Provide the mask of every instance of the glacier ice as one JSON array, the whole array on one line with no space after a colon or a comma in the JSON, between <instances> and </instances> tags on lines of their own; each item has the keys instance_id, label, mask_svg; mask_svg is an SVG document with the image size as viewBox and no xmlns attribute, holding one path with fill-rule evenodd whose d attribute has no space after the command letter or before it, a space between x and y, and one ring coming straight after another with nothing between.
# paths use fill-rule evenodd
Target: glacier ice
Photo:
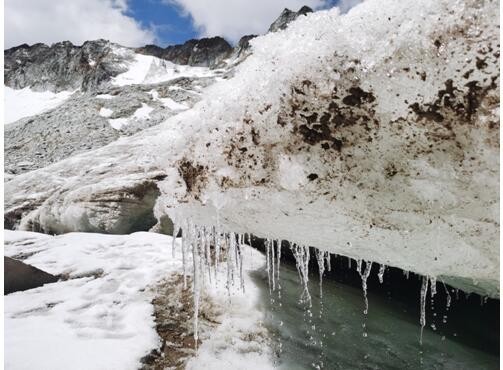
<instances>
[{"instance_id":1,"label":"glacier ice","mask_svg":"<svg viewBox=\"0 0 503 370\"><path fill-rule=\"evenodd\" d=\"M218 214L220 232L251 233L263 238L290 240L298 246L308 245L331 252L435 277L464 290L499 296L499 139L499 21L496 1L416 1L368 0L341 16L336 9L318 12L300 18L283 31L252 39L253 54L236 67L234 77L218 82L207 90L198 104L156 126L88 153L80 154L39 170L17 176L5 184L6 216L20 221L19 228L29 230L78 230L89 220L96 222L100 212L91 206L96 194L105 194L152 180L161 191L154 208L156 219L167 215L172 219L191 219L197 225L215 225ZM111 222L115 216L111 214L101 222Z\"/></svg>"}]
</instances>

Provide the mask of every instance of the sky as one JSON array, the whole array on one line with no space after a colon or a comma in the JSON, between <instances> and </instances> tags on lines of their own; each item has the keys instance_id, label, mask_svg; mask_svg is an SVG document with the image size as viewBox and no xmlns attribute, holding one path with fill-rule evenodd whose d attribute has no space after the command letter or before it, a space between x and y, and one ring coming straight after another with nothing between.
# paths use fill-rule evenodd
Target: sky
<instances>
[{"instance_id":1,"label":"sky","mask_svg":"<svg viewBox=\"0 0 503 370\"><path fill-rule=\"evenodd\" d=\"M264 33L285 7L295 11L305 4L315 9L325 9L338 4L344 12L361 0L5 0L4 43L5 49L25 43L30 44L42 42L47 44L67 40L79 45L88 40L103 38L127 46L141 46L147 44L155 44L163 46L182 43L192 38L220 36L235 44L242 35Z\"/></svg>"}]
</instances>

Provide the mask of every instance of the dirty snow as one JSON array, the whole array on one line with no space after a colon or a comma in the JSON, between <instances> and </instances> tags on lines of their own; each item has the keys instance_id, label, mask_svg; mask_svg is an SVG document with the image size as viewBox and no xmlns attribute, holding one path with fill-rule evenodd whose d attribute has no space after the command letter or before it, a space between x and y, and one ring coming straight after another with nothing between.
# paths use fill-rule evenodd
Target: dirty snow
<instances>
[{"instance_id":1,"label":"dirty snow","mask_svg":"<svg viewBox=\"0 0 503 370\"><path fill-rule=\"evenodd\" d=\"M174 259L171 253L172 238L164 235L142 232L129 235L109 235L86 233L71 233L55 237L31 232L5 231L5 255L10 257L29 256L25 262L53 274L66 274L70 279L22 292L17 292L4 297L5 349L5 367L11 369L38 369L65 370L69 368L86 370L101 369L138 369L140 359L159 345L159 339L155 330L151 301L154 296L150 287L173 272L181 272L180 239L176 242L178 250ZM219 320L222 324L210 333L205 334L206 340L200 348L198 355L190 363L190 369L221 368L227 364L243 369L250 368L250 360L257 364L256 370L270 368L265 338L240 342L239 351L233 344L233 338L241 338L261 327L262 313L257 310L258 290L246 275L246 295L234 291L229 300L224 288L225 274L222 269L220 284L209 292L212 298L221 305L223 311ZM244 248L247 257L246 270L258 269L264 265L264 256L250 248Z\"/></svg>"},{"instance_id":2,"label":"dirty snow","mask_svg":"<svg viewBox=\"0 0 503 370\"><path fill-rule=\"evenodd\" d=\"M54 108L58 106L71 96L75 92L66 91L55 93L49 91L41 92L33 91L28 87L21 89L13 89L4 85L4 100L5 104L4 123L7 124L14 122L22 118L32 116Z\"/></svg>"}]
</instances>

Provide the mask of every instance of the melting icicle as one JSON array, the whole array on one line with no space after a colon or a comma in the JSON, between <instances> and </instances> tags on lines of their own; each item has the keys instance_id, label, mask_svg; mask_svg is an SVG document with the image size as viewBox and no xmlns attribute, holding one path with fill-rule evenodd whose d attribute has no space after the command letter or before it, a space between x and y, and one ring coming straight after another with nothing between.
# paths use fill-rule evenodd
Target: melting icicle
<instances>
[{"instance_id":1,"label":"melting icicle","mask_svg":"<svg viewBox=\"0 0 503 370\"><path fill-rule=\"evenodd\" d=\"M320 296L320 300L322 300L322 284L323 276L325 269L325 263L326 257L328 254L328 252L321 251L317 249L315 253L318 264L319 270L319 284Z\"/></svg>"},{"instance_id":2,"label":"melting icicle","mask_svg":"<svg viewBox=\"0 0 503 370\"><path fill-rule=\"evenodd\" d=\"M295 244L291 247L296 261L296 265L302 285L303 285L303 291L300 299L301 303L305 303L311 309L311 298L308 287L308 283L309 279L308 276L308 271L310 255L309 247L301 246Z\"/></svg>"},{"instance_id":3,"label":"melting icicle","mask_svg":"<svg viewBox=\"0 0 503 370\"><path fill-rule=\"evenodd\" d=\"M420 322L421 328L420 339L420 343L422 346L423 330L426 323L426 298L428 287L429 278L425 275L422 279L422 283L420 295Z\"/></svg>"},{"instance_id":4,"label":"melting icicle","mask_svg":"<svg viewBox=\"0 0 503 370\"><path fill-rule=\"evenodd\" d=\"M188 241L189 236L188 233L188 223L186 222L185 226L182 232L182 255L183 275L183 282L184 290L188 289L187 288L187 278L186 257L186 249Z\"/></svg>"},{"instance_id":5,"label":"melting icicle","mask_svg":"<svg viewBox=\"0 0 503 370\"><path fill-rule=\"evenodd\" d=\"M271 255L271 268L272 286L272 290L275 291L276 287L275 280L276 282L275 264L276 266L275 258L275 254L276 256L274 242L273 240L270 240L270 245L271 251L270 249Z\"/></svg>"},{"instance_id":6,"label":"melting icicle","mask_svg":"<svg viewBox=\"0 0 503 370\"><path fill-rule=\"evenodd\" d=\"M364 297L365 308L363 312L365 316L365 318L364 322L362 326L364 330L363 335L365 337L367 337L366 325L365 321L368 313L368 308L367 285L367 280L370 274L372 266L372 262L368 261L366 261L365 268L366 269L362 270L362 260L357 260L357 270L361 278Z\"/></svg>"},{"instance_id":7,"label":"melting icicle","mask_svg":"<svg viewBox=\"0 0 503 370\"><path fill-rule=\"evenodd\" d=\"M245 292L245 288L243 272L243 259L242 246L244 243L244 235L240 234L238 246L237 246L239 262L239 273L240 279L241 289L243 293Z\"/></svg>"},{"instance_id":8,"label":"melting icicle","mask_svg":"<svg viewBox=\"0 0 503 370\"><path fill-rule=\"evenodd\" d=\"M278 294L278 298L281 299L281 292L280 275L280 271L281 251L281 241L279 238L277 241L276 252L277 268L276 266L277 280ZM281 302L280 305L281 307Z\"/></svg>"},{"instance_id":9,"label":"melting icicle","mask_svg":"<svg viewBox=\"0 0 503 370\"><path fill-rule=\"evenodd\" d=\"M326 255L326 261L327 269L330 273L331 271L331 255L328 251Z\"/></svg>"},{"instance_id":10,"label":"melting icicle","mask_svg":"<svg viewBox=\"0 0 503 370\"><path fill-rule=\"evenodd\" d=\"M175 223L173 228L172 243L172 257L174 260L175 256L175 243L177 236L179 232L180 227Z\"/></svg>"},{"instance_id":11,"label":"melting icicle","mask_svg":"<svg viewBox=\"0 0 503 370\"><path fill-rule=\"evenodd\" d=\"M193 289L194 311L194 316L193 321L195 347L197 351L198 341L198 318L199 310L200 290L201 286L200 281L200 274L199 255L198 244L196 240L195 235L191 235L193 262L194 269L193 272ZM191 233L194 230L190 230Z\"/></svg>"},{"instance_id":12,"label":"melting icicle","mask_svg":"<svg viewBox=\"0 0 503 370\"><path fill-rule=\"evenodd\" d=\"M271 287L272 285L270 271L271 273L271 268L270 263L271 265L270 258L270 241L268 238L265 243L266 247L266 266L268 277L269 294L271 295L272 293Z\"/></svg>"},{"instance_id":13,"label":"melting icicle","mask_svg":"<svg viewBox=\"0 0 503 370\"><path fill-rule=\"evenodd\" d=\"M383 283L383 279L386 267L384 264L381 264L380 267L378 274L378 278L381 285Z\"/></svg>"},{"instance_id":14,"label":"melting icicle","mask_svg":"<svg viewBox=\"0 0 503 370\"><path fill-rule=\"evenodd\" d=\"M429 277L430 281L430 292L432 299L436 294L437 290L436 289L436 277Z\"/></svg>"},{"instance_id":15,"label":"melting icicle","mask_svg":"<svg viewBox=\"0 0 503 370\"><path fill-rule=\"evenodd\" d=\"M276 257L277 261L277 266L276 270L277 274L278 288L280 288L279 282L280 272L281 251L281 243L282 243L280 239L277 240L277 245L276 249L277 255Z\"/></svg>"},{"instance_id":16,"label":"melting icicle","mask_svg":"<svg viewBox=\"0 0 503 370\"><path fill-rule=\"evenodd\" d=\"M365 270L362 271L362 261L358 259L358 271L360 275L362 282L362 286L364 295L365 305L365 309L363 312L366 316L368 312L368 308L367 287L367 280L370 274L372 266L372 262L370 261L366 261Z\"/></svg>"}]
</instances>

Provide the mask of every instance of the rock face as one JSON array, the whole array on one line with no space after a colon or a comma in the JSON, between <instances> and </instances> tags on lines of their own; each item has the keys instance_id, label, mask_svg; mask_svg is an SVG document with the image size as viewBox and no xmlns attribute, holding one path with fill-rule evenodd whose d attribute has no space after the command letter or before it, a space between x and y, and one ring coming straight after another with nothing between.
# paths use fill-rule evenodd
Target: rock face
<instances>
[{"instance_id":1,"label":"rock face","mask_svg":"<svg viewBox=\"0 0 503 370\"><path fill-rule=\"evenodd\" d=\"M25 44L4 51L5 64L4 77L5 85L16 89L20 89L28 86L37 91L51 90L55 92L80 89L84 91L95 89L102 83L117 75L125 70L123 66L124 58L113 52L114 44L105 40L87 41L81 46L77 46L67 41L57 43L50 46L43 44L37 44L30 46Z\"/></svg>"},{"instance_id":2,"label":"rock face","mask_svg":"<svg viewBox=\"0 0 503 370\"><path fill-rule=\"evenodd\" d=\"M48 283L52 283L58 281L57 277L20 261L8 257L4 257L4 294L8 294L20 291L36 288Z\"/></svg>"},{"instance_id":3,"label":"rock face","mask_svg":"<svg viewBox=\"0 0 503 370\"><path fill-rule=\"evenodd\" d=\"M217 225L223 230L285 240L356 258L396 267L437 278L463 289L499 296L499 24L496 2L466 0L453 5L450 1L397 1L368 0L341 17L336 9L297 18L286 30L259 37L253 41L253 53L236 68L234 77L209 87L200 103L162 123L98 149L19 176L5 183L5 215L21 229L76 230L86 225L88 217L102 220L109 216L90 210L86 203L111 189L133 188L147 180L155 183L160 193L153 210L157 221L167 216L179 224L190 218L196 225Z\"/></svg>"},{"instance_id":4,"label":"rock face","mask_svg":"<svg viewBox=\"0 0 503 370\"><path fill-rule=\"evenodd\" d=\"M215 67L221 61L231 55L232 47L227 41L220 37L214 37L212 38L192 39L180 45L175 45L162 48L155 45L149 45L136 49L136 52L143 54L156 56L156 57L170 61L177 64L184 65L208 67Z\"/></svg>"},{"instance_id":5,"label":"rock face","mask_svg":"<svg viewBox=\"0 0 503 370\"><path fill-rule=\"evenodd\" d=\"M301 15L305 15L313 12L313 10L307 6L304 6L298 10L300 11L294 12L287 8L284 9L280 15L271 25L268 32L274 32L285 29L288 25L290 23L296 19Z\"/></svg>"}]
</instances>

